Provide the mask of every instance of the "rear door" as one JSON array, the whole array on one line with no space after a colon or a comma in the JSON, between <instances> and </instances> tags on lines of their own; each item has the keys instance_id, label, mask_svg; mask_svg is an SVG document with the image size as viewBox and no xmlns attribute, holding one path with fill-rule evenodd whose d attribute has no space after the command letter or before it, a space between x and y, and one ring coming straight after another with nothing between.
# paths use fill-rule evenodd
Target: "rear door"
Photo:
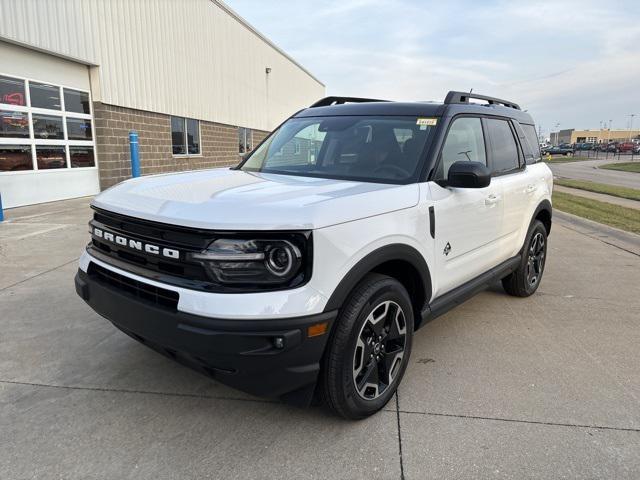
<instances>
[{"instance_id":1,"label":"rear door","mask_svg":"<svg viewBox=\"0 0 640 480\"><path fill-rule=\"evenodd\" d=\"M449 168L456 161L475 161L487 165L487 154L484 131L481 118L476 116L458 116L451 122L439 156L437 171L433 182L429 183L433 204L433 213L435 220L435 253L437 272L434 276L434 296L444 293L468 281L496 265L500 255L498 243L502 227L503 208L501 185L492 183L486 188L457 188L446 186L446 180Z\"/></svg>"},{"instance_id":2,"label":"rear door","mask_svg":"<svg viewBox=\"0 0 640 480\"><path fill-rule=\"evenodd\" d=\"M515 255L520 248L519 240L524 218L528 211L528 185L524 158L516 137L516 129L509 119L491 117L483 119L488 137L488 160L492 173L492 183L502 191L504 216L498 242L500 246L500 251L497 259L499 263Z\"/></svg>"}]
</instances>

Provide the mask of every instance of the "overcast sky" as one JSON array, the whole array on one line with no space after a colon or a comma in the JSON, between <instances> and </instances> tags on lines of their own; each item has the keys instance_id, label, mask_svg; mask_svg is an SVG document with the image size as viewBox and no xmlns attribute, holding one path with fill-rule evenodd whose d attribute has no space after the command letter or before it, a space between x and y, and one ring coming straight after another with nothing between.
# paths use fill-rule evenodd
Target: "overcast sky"
<instances>
[{"instance_id":1,"label":"overcast sky","mask_svg":"<svg viewBox=\"0 0 640 480\"><path fill-rule=\"evenodd\" d=\"M327 94L376 97L398 100L442 100L448 90L474 91L512 100L531 112L546 134L559 122L562 128L599 128L601 120L613 119L613 128L628 128L630 113L640 114L640 0L618 1L505 1L335 0L227 0L227 4L326 84ZM634 121L634 127L640 127L639 114Z\"/></svg>"}]
</instances>

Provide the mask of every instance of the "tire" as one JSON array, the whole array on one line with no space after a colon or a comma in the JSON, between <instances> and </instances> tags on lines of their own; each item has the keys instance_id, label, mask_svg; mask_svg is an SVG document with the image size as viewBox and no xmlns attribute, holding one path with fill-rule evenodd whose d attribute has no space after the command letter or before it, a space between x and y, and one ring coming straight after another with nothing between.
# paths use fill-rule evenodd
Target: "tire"
<instances>
[{"instance_id":1,"label":"tire","mask_svg":"<svg viewBox=\"0 0 640 480\"><path fill-rule=\"evenodd\" d=\"M400 282L388 276L377 274L368 274L353 290L343 306L335 325L323 361L320 382L322 398L327 407L338 415L348 419L363 419L382 409L393 396L403 376L410 357L414 322L413 309L407 292Z\"/></svg>"},{"instance_id":2,"label":"tire","mask_svg":"<svg viewBox=\"0 0 640 480\"><path fill-rule=\"evenodd\" d=\"M523 250L521 263L515 271L506 277L502 279L502 284L505 291L510 295L520 297L527 297L533 294L539 286L543 275L546 262L547 243L547 231L543 224L538 220L534 220L529 229Z\"/></svg>"}]
</instances>

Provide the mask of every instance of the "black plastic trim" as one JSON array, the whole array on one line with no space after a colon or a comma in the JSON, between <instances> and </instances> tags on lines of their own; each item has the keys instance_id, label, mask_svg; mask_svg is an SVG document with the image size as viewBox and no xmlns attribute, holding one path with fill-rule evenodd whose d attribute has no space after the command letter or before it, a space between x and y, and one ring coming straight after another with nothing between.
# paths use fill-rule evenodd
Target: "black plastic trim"
<instances>
[{"instance_id":1,"label":"black plastic trim","mask_svg":"<svg viewBox=\"0 0 640 480\"><path fill-rule=\"evenodd\" d=\"M329 106L334 105L339 105L347 103L359 103L382 102L388 102L388 100L366 98L354 97L329 96L321 99L312 104L309 108L313 108Z\"/></svg>"},{"instance_id":2,"label":"black plastic trim","mask_svg":"<svg viewBox=\"0 0 640 480\"><path fill-rule=\"evenodd\" d=\"M435 239L435 210L434 206L430 206L429 209L429 214L430 230L430 234L433 239Z\"/></svg>"},{"instance_id":3,"label":"black plastic trim","mask_svg":"<svg viewBox=\"0 0 640 480\"><path fill-rule=\"evenodd\" d=\"M426 262L422 254L417 250L409 245L401 244L391 244L373 251L361 260L348 272L335 289L328 301L324 311L330 311L338 309L342 306L353 289L364 277L368 273L372 271L377 267L387 262L396 260L405 261L413 265L420 275L424 289L426 303L431 297L431 275Z\"/></svg>"},{"instance_id":4,"label":"black plastic trim","mask_svg":"<svg viewBox=\"0 0 640 480\"><path fill-rule=\"evenodd\" d=\"M516 270L521 261L521 253L462 285L448 292L437 298L426 307L422 312L422 319L421 326L463 303L470 298Z\"/></svg>"},{"instance_id":5,"label":"black plastic trim","mask_svg":"<svg viewBox=\"0 0 640 480\"><path fill-rule=\"evenodd\" d=\"M520 106L513 102L489 96L469 92L449 91L444 101L445 104L469 104L469 99L475 99L487 101L490 105L497 104L510 108L520 110Z\"/></svg>"},{"instance_id":6,"label":"black plastic trim","mask_svg":"<svg viewBox=\"0 0 640 480\"><path fill-rule=\"evenodd\" d=\"M254 395L284 399L290 403L305 405L310 403L320 368L320 363L337 311L331 311L300 317L269 319L254 318L250 320L211 318L178 311L170 311L126 294L111 286L100 283L83 271L78 269L75 279L76 291L90 307L131 337L162 354L188 366L225 384ZM314 337L307 337L307 327L322 322L329 322L326 334ZM282 349L275 345L274 337L281 337L285 340Z\"/></svg>"}]
</instances>

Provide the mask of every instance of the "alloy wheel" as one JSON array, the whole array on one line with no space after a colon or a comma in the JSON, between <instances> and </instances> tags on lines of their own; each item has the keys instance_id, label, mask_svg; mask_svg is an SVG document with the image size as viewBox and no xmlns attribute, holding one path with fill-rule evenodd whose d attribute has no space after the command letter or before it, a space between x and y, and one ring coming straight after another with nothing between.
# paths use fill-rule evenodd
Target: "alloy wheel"
<instances>
[{"instance_id":1,"label":"alloy wheel","mask_svg":"<svg viewBox=\"0 0 640 480\"><path fill-rule=\"evenodd\" d=\"M527 272L527 282L532 287L536 286L539 281L543 271L545 259L546 248L544 235L539 232L533 236L528 253Z\"/></svg>"},{"instance_id":2,"label":"alloy wheel","mask_svg":"<svg viewBox=\"0 0 640 480\"><path fill-rule=\"evenodd\" d=\"M353 381L359 396L366 400L374 400L384 393L392 383L401 369L406 346L406 319L402 308L396 303L392 301L384 301L375 307L367 317L360 330L357 340L353 361Z\"/></svg>"}]
</instances>

